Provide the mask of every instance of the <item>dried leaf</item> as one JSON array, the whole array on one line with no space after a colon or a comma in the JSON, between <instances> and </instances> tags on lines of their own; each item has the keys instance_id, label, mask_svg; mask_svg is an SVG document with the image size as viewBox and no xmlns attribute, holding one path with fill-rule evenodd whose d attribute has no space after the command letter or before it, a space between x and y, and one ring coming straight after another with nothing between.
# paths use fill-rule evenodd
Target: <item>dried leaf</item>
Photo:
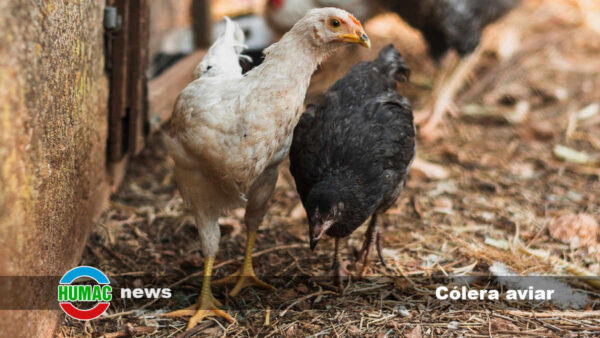
<instances>
[{"instance_id":1,"label":"dried leaf","mask_svg":"<svg viewBox=\"0 0 600 338\"><path fill-rule=\"evenodd\" d=\"M552 237L564 243L569 244L573 247L586 246L590 246L596 244L599 230L597 221L592 216L585 214L568 214L555 219L547 226Z\"/></svg>"},{"instance_id":2,"label":"dried leaf","mask_svg":"<svg viewBox=\"0 0 600 338\"><path fill-rule=\"evenodd\" d=\"M415 174L419 177L425 178L433 180L440 180L448 178L450 175L448 170L442 166L424 160L419 158L415 158L411 167L411 175Z\"/></svg>"},{"instance_id":3,"label":"dried leaf","mask_svg":"<svg viewBox=\"0 0 600 338\"><path fill-rule=\"evenodd\" d=\"M348 333L354 336L359 335L361 333L360 329L356 326L354 325L350 325L348 328ZM420 337L420 336L421 335L417 336Z\"/></svg>"},{"instance_id":4,"label":"dried leaf","mask_svg":"<svg viewBox=\"0 0 600 338\"><path fill-rule=\"evenodd\" d=\"M462 108L462 113L464 117L472 119L477 121L482 122L488 121L498 123L503 123L507 122L506 116L495 109L488 107L476 104L470 104L466 105Z\"/></svg>"},{"instance_id":5,"label":"dried leaf","mask_svg":"<svg viewBox=\"0 0 600 338\"><path fill-rule=\"evenodd\" d=\"M407 333L406 337L409 338L422 338L421 329L420 325L417 325L417 326Z\"/></svg>"},{"instance_id":6,"label":"dried leaf","mask_svg":"<svg viewBox=\"0 0 600 338\"><path fill-rule=\"evenodd\" d=\"M495 247L502 250L506 250L510 249L510 245L508 241L504 240L497 240L486 236L485 239L484 243L491 246Z\"/></svg>"},{"instance_id":7,"label":"dried leaf","mask_svg":"<svg viewBox=\"0 0 600 338\"><path fill-rule=\"evenodd\" d=\"M514 110L507 113L505 118L512 124L520 124L524 122L528 118L530 110L530 103L524 100L521 100L515 105Z\"/></svg>"},{"instance_id":8,"label":"dried leaf","mask_svg":"<svg viewBox=\"0 0 600 338\"><path fill-rule=\"evenodd\" d=\"M588 119L597 115L600 110L600 105L596 103L593 103L580 110L576 115L578 120L584 120Z\"/></svg>"},{"instance_id":9,"label":"dried leaf","mask_svg":"<svg viewBox=\"0 0 600 338\"><path fill-rule=\"evenodd\" d=\"M451 215L453 214L453 204L452 199L445 197L440 197L434 200L434 207L433 211L439 213Z\"/></svg>"},{"instance_id":10,"label":"dried leaf","mask_svg":"<svg viewBox=\"0 0 600 338\"><path fill-rule=\"evenodd\" d=\"M553 151L556 157L568 162L580 164L593 164L597 162L592 156L584 152L581 152L565 146L558 144L554 146Z\"/></svg>"},{"instance_id":11,"label":"dried leaf","mask_svg":"<svg viewBox=\"0 0 600 338\"><path fill-rule=\"evenodd\" d=\"M548 121L539 121L535 122L533 122L530 126L537 139L542 140L548 140L552 139L555 135L555 133L554 128L552 123Z\"/></svg>"},{"instance_id":12,"label":"dried leaf","mask_svg":"<svg viewBox=\"0 0 600 338\"><path fill-rule=\"evenodd\" d=\"M310 291L308 287L305 284L301 283L295 289L301 293L306 294Z\"/></svg>"},{"instance_id":13,"label":"dried leaf","mask_svg":"<svg viewBox=\"0 0 600 338\"><path fill-rule=\"evenodd\" d=\"M509 164L509 169L513 175L517 176L524 179L529 179L534 177L535 175L535 165L532 163L523 163L515 162Z\"/></svg>"},{"instance_id":14,"label":"dried leaf","mask_svg":"<svg viewBox=\"0 0 600 338\"><path fill-rule=\"evenodd\" d=\"M503 34L499 34L498 39L498 45L495 51L502 61L506 61L512 57L520 50L521 46L521 31L515 27L509 27L503 31Z\"/></svg>"},{"instance_id":15,"label":"dried leaf","mask_svg":"<svg viewBox=\"0 0 600 338\"><path fill-rule=\"evenodd\" d=\"M285 300L294 299L297 297L298 293L293 289L288 289L282 294L281 299Z\"/></svg>"},{"instance_id":16,"label":"dried leaf","mask_svg":"<svg viewBox=\"0 0 600 338\"><path fill-rule=\"evenodd\" d=\"M496 333L500 331L511 331L516 332L520 331L519 327L512 323L507 320L499 318L495 318L491 320L490 321L490 326L491 330L490 334Z\"/></svg>"}]
</instances>

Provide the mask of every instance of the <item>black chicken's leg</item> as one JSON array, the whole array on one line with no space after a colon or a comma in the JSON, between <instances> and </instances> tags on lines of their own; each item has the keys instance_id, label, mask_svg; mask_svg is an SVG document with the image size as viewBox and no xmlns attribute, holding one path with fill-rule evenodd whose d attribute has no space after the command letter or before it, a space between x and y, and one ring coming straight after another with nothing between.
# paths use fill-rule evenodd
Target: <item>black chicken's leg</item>
<instances>
[{"instance_id":1,"label":"black chicken's leg","mask_svg":"<svg viewBox=\"0 0 600 338\"><path fill-rule=\"evenodd\" d=\"M379 226L377 226L376 245L377 251L381 264L387 269L387 265L385 260L383 256L383 250L382 239L383 227Z\"/></svg>"},{"instance_id":2,"label":"black chicken's leg","mask_svg":"<svg viewBox=\"0 0 600 338\"><path fill-rule=\"evenodd\" d=\"M333 263L331 269L334 280L336 286L342 288L343 282L343 278L347 276L348 272L342 267L340 253L340 243L341 239L337 237L335 239L335 247Z\"/></svg>"},{"instance_id":3,"label":"black chicken's leg","mask_svg":"<svg viewBox=\"0 0 600 338\"><path fill-rule=\"evenodd\" d=\"M362 261L362 267L360 275L363 276L365 273L368 266L368 258L373 245L377 240L378 227L377 220L377 214L373 214L370 221L369 225L365 234L365 239L362 247L359 253L359 261Z\"/></svg>"}]
</instances>

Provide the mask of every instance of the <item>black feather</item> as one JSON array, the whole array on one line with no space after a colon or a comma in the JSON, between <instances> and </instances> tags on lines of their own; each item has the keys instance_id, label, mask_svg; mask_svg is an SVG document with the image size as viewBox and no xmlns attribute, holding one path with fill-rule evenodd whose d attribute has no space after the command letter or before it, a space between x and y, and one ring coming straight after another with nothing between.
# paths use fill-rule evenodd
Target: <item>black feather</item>
<instances>
[{"instance_id":1,"label":"black feather","mask_svg":"<svg viewBox=\"0 0 600 338\"><path fill-rule=\"evenodd\" d=\"M374 61L383 74L387 74L389 77L394 79L399 82L404 82L409 81L411 73L400 53L391 44L384 47L380 52L377 59Z\"/></svg>"},{"instance_id":2,"label":"black feather","mask_svg":"<svg viewBox=\"0 0 600 338\"><path fill-rule=\"evenodd\" d=\"M413 121L412 109L407 99L396 91L396 80L408 79L409 71L399 53L391 45L384 48L373 62L361 62L353 67L323 95L319 103L309 106L296 127L290 153L290 169L310 221L316 210L327 210L340 202L344 205L340 220L326 232L331 236L340 237L350 234L375 212L383 212L393 204L405 183L410 165L415 155L415 129Z\"/></svg>"}]
</instances>

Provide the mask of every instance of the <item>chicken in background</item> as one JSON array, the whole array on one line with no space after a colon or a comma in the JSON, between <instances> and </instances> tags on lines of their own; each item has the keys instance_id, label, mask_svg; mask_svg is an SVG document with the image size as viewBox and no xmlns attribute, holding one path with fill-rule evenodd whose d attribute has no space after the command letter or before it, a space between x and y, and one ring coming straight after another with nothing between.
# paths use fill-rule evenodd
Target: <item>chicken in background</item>
<instances>
[{"instance_id":1,"label":"chicken in background","mask_svg":"<svg viewBox=\"0 0 600 338\"><path fill-rule=\"evenodd\" d=\"M363 0L269 0L265 10L266 20L275 31L284 31L309 9L333 4L337 7L356 13L361 20L366 20L385 11L395 12L410 25L420 30L429 46L429 53L435 60L443 65L434 83L433 99L429 106L416 115L417 124L423 124L419 131L420 136L428 140L436 140L440 135L436 129L447 111L454 110L454 99L479 62L481 54L477 48L484 28L498 19L519 4L521 0L378 0L371 1ZM458 52L460 60L450 57L443 63L441 59L450 49Z\"/></svg>"},{"instance_id":2,"label":"chicken in background","mask_svg":"<svg viewBox=\"0 0 600 338\"><path fill-rule=\"evenodd\" d=\"M242 78L242 68L239 61L241 59L249 59L249 57L241 54L245 47L245 36L239 24L226 16L224 20L226 24L225 29L221 36L213 43L202 60L195 69L193 73L193 78L197 79L201 77L230 76Z\"/></svg>"},{"instance_id":3,"label":"chicken in background","mask_svg":"<svg viewBox=\"0 0 600 338\"><path fill-rule=\"evenodd\" d=\"M218 316L234 322L231 316L217 307L220 303L212 296L211 285L212 269L220 238L218 219L222 212L246 204L245 221L248 235L244 261L239 271L219 283L236 283L230 294L234 296L247 286L253 285L270 289L274 288L257 278L252 267L252 253L258 228L264 216L278 176L278 166L287 154L292 132L302 112L303 102L312 74L323 59L345 43L359 44L370 48L370 42L360 23L349 12L334 8L324 8L310 11L277 42L265 50L265 58L262 64L242 76L235 57L239 57L240 37L236 29L227 29L219 47L211 48L215 53L226 47L230 49L224 63L209 56L195 75L206 72L207 76L202 75L189 84L178 97L165 139L169 152L175 163L174 175L181 195L194 217L199 233L201 251L204 257L204 271L201 291L197 303L184 309L165 314L169 317L192 316L188 323L188 330L207 316ZM224 67L233 67L231 71Z\"/></svg>"},{"instance_id":4,"label":"chicken in background","mask_svg":"<svg viewBox=\"0 0 600 338\"><path fill-rule=\"evenodd\" d=\"M244 54L251 58L242 58L240 61L244 73L261 63L263 58L263 50L275 41L275 36L272 30L268 25L262 15L250 14L243 15L230 18L227 17L214 23L212 31L212 38L213 44L225 34L229 21L233 21L245 36ZM151 77L155 77L161 74L172 65L195 50L192 27L185 27L187 28L177 29L166 35L161 44L159 51L152 61L150 73Z\"/></svg>"},{"instance_id":5,"label":"chicken in background","mask_svg":"<svg viewBox=\"0 0 600 338\"><path fill-rule=\"evenodd\" d=\"M340 262L340 239L349 235L371 217L360 258L363 262L362 275L367 267L369 252L375 242L381 263L385 265L382 253L382 231L377 218L395 203L406 182L410 166L415 156L415 129L411 107L407 99L397 92L396 82L408 79L409 71L399 53L391 44L381 50L377 59L371 62L362 62L352 67L347 74L324 93L319 103L309 106L295 129L290 155L290 169L308 217L310 245L313 250L324 234L335 237L335 248L333 272L339 285L344 274Z\"/></svg>"},{"instance_id":6,"label":"chicken in background","mask_svg":"<svg viewBox=\"0 0 600 338\"><path fill-rule=\"evenodd\" d=\"M441 135L437 129L445 114L449 111L456 110L454 101L456 96L474 71L483 53L478 47L480 43L482 33L485 27L502 17L521 2L521 0L405 0L400 1L388 0L378 0L383 7L400 15L407 23L421 31L429 47L429 53L439 63L442 57L448 55L447 59L441 62L443 66L434 82L433 94L434 98L429 107L417 114L417 123L422 124L419 130L419 134L423 139L431 141L438 139ZM457 60L447 54L451 50L456 51L461 59Z\"/></svg>"},{"instance_id":7,"label":"chicken in background","mask_svg":"<svg viewBox=\"0 0 600 338\"><path fill-rule=\"evenodd\" d=\"M238 24L243 31L245 36L245 45L244 54L249 56L252 62L242 63L244 73L254 67L258 66L263 61L263 50L275 41L275 36L262 15L249 14L248 14L232 18L233 21ZM213 34L216 34L214 39L222 34L226 27L225 21L218 21L213 28Z\"/></svg>"}]
</instances>

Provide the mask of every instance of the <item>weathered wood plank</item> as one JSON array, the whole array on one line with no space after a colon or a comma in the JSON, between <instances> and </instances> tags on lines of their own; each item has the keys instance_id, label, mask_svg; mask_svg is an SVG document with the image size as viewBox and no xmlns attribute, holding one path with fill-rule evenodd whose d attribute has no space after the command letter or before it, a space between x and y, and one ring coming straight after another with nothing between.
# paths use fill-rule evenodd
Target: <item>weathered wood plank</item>
<instances>
[{"instance_id":1,"label":"weathered wood plank","mask_svg":"<svg viewBox=\"0 0 600 338\"><path fill-rule=\"evenodd\" d=\"M196 48L208 48L211 43L212 22L211 9L211 1L205 0L193 0L191 9L192 13L192 21L193 25L194 41Z\"/></svg>"},{"instance_id":2,"label":"weathered wood plank","mask_svg":"<svg viewBox=\"0 0 600 338\"><path fill-rule=\"evenodd\" d=\"M109 120L109 159L114 162L118 161L123 157L126 144L124 138L123 119L126 115L127 99L127 83L128 35L129 27L127 23L127 19L129 15L130 0L121 0L114 3L123 19L124 23L121 28L112 34L111 51L110 57L111 61L110 95L109 104L110 109Z\"/></svg>"},{"instance_id":3,"label":"weathered wood plank","mask_svg":"<svg viewBox=\"0 0 600 338\"><path fill-rule=\"evenodd\" d=\"M147 90L147 80L145 72L148 66L149 18L149 0L131 0L128 24L129 28L128 59L129 66L128 75L128 150L131 155L136 155L142 150L147 132L147 102L146 98Z\"/></svg>"}]
</instances>

